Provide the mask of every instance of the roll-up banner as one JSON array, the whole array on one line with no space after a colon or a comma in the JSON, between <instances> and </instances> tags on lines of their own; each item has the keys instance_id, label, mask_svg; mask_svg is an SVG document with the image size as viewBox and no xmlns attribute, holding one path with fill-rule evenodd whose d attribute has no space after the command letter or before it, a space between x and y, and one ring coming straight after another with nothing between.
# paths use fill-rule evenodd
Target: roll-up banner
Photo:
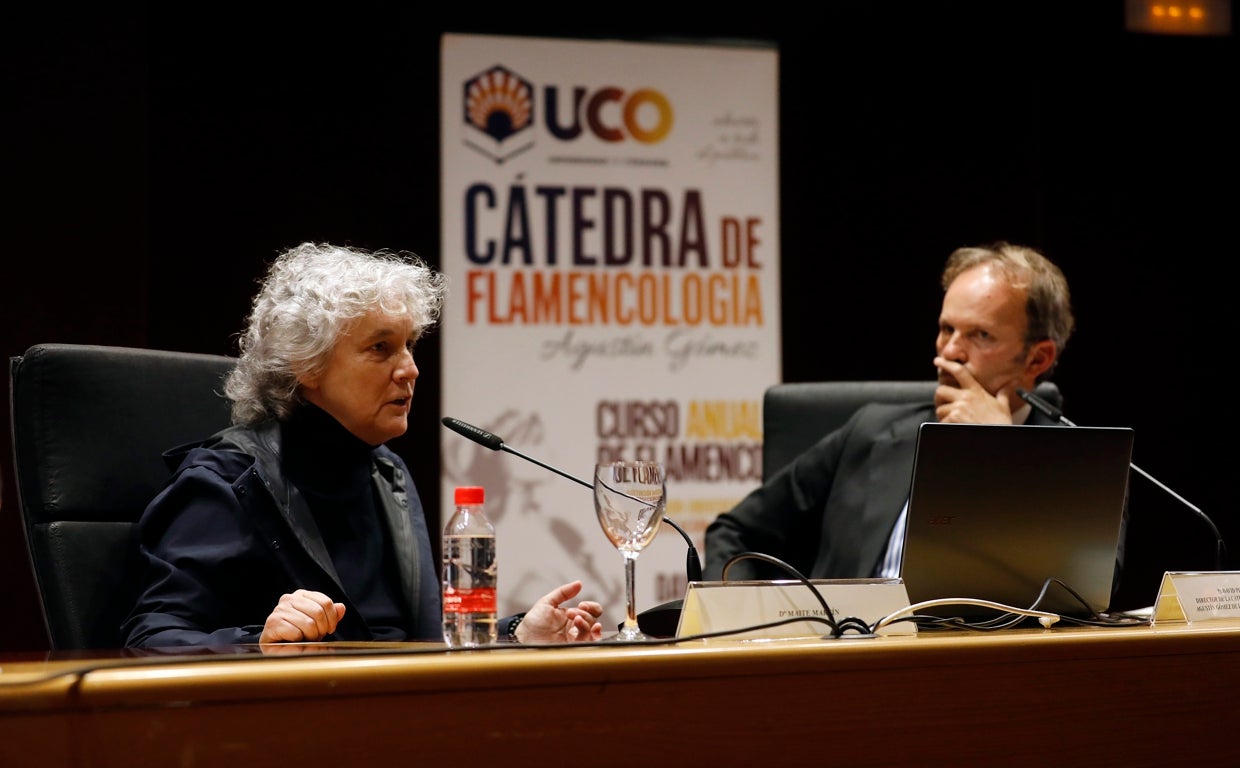
<instances>
[{"instance_id":1,"label":"roll-up banner","mask_svg":"<svg viewBox=\"0 0 1240 768\"><path fill-rule=\"evenodd\" d=\"M595 463L623 458L660 459L667 466L667 515L691 535L702 554L704 528L761 481L761 393L780 378L780 234L778 212L778 51L759 42L695 44L449 34L442 36L442 268L450 283L442 324L442 413L491 432L515 450L590 484ZM444 428L441 522L451 513L454 486L479 484L486 489L486 509L497 530L501 613L520 612L557 585L578 578L585 582L583 597L603 602L608 629L624 619L624 560L599 526L591 489L506 451L493 451ZM637 610L685 596L685 540L665 524L636 562Z\"/></svg>"}]
</instances>

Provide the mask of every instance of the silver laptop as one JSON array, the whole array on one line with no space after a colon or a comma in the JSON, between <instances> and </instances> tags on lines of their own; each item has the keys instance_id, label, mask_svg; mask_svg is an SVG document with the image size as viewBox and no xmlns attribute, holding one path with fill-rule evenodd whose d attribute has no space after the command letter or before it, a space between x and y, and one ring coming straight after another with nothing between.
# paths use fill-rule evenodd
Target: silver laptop
<instances>
[{"instance_id":1,"label":"silver laptop","mask_svg":"<svg viewBox=\"0 0 1240 768\"><path fill-rule=\"evenodd\" d=\"M920 428L912 477L901 574L911 603L944 598L975 598L1027 609L1035 603L1047 578L1057 578L1083 598L1088 608L1060 586L1052 583L1038 609L1081 617L1108 608L1123 529L1123 519L1134 434L1132 428L993 425L925 423ZM997 617L996 610L956 604L924 611L928 616Z\"/></svg>"}]
</instances>

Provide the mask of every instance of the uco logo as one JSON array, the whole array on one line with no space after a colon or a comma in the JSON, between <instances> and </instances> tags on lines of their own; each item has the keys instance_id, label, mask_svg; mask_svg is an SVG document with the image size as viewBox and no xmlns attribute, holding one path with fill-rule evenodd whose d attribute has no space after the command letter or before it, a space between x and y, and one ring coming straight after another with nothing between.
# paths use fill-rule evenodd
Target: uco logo
<instances>
[{"instance_id":1,"label":"uco logo","mask_svg":"<svg viewBox=\"0 0 1240 768\"><path fill-rule=\"evenodd\" d=\"M546 129L558 139L565 141L576 140L583 132L582 122L595 137L607 142L620 142L628 138L647 144L654 144L664 139L672 129L674 118L672 107L667 98L657 90L644 88L629 92L614 86L605 87L591 93L581 86L573 87L569 122L561 124L559 89L554 86L546 86L544 92Z\"/></svg>"},{"instance_id":2,"label":"uco logo","mask_svg":"<svg viewBox=\"0 0 1240 768\"><path fill-rule=\"evenodd\" d=\"M648 145L658 143L668 136L674 126L674 109L664 94L652 88L624 89L617 86L605 86L594 91L574 85L563 99L560 87L549 84L543 88L543 120L549 134L559 141L570 142L588 134L604 142L615 143L629 140ZM465 81L463 85L464 122L472 131L464 143L501 164L532 147L534 142L529 136L537 115L534 85L505 66L497 65Z\"/></svg>"},{"instance_id":3,"label":"uco logo","mask_svg":"<svg viewBox=\"0 0 1240 768\"><path fill-rule=\"evenodd\" d=\"M497 65L464 82L464 122L480 135L477 141L466 138L467 145L501 163L533 146L533 140L514 146L505 147L505 142L529 131L534 121L534 90L531 83L505 67Z\"/></svg>"}]
</instances>

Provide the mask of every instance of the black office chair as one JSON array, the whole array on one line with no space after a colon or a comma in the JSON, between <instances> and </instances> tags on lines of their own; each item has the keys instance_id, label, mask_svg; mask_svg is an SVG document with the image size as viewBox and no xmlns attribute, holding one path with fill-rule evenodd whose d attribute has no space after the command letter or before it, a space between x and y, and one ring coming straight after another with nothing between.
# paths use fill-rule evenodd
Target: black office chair
<instances>
[{"instance_id":1,"label":"black office chair","mask_svg":"<svg viewBox=\"0 0 1240 768\"><path fill-rule=\"evenodd\" d=\"M140 577L136 522L148 503L171 475L160 454L170 447L206 437L230 423L230 403L222 395L222 379L236 361L227 356L89 345L38 344L10 360L12 436L18 498L48 635L53 649L97 649L121 647L120 626L136 597Z\"/></svg>"},{"instance_id":2,"label":"black office chair","mask_svg":"<svg viewBox=\"0 0 1240 768\"><path fill-rule=\"evenodd\" d=\"M829 381L774 384L766 389L763 401L763 480L768 479L829 432L844 424L861 405L871 402L907 403L932 401L937 383L930 381ZM1044 382L1035 387L1035 394L1062 409L1062 394L1053 382Z\"/></svg>"}]
</instances>

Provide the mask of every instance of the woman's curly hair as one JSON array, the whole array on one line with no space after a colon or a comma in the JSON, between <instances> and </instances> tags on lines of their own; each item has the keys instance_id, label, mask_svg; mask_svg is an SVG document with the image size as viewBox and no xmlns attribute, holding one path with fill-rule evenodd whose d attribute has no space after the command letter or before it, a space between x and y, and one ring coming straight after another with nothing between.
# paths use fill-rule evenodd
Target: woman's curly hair
<instances>
[{"instance_id":1,"label":"woman's curly hair","mask_svg":"<svg viewBox=\"0 0 1240 768\"><path fill-rule=\"evenodd\" d=\"M252 305L246 327L239 337L239 361L225 381L225 393L232 402L232 423L253 424L269 418L286 419L300 402L299 378L323 370L337 342L352 322L379 308L385 314L410 318L419 337L438 322L446 289L444 276L430 268L416 254L384 250L370 251L327 244L303 243L280 254L270 265Z\"/></svg>"}]
</instances>

